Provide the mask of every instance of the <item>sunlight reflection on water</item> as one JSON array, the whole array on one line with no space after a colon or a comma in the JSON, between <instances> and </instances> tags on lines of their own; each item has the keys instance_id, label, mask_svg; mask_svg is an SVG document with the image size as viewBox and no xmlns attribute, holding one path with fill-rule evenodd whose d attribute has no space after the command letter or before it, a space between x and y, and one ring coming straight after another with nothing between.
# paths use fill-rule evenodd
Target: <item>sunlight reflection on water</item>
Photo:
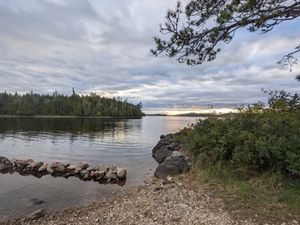
<instances>
[{"instance_id":1,"label":"sunlight reflection on water","mask_svg":"<svg viewBox=\"0 0 300 225\"><path fill-rule=\"evenodd\" d=\"M141 119L113 119L79 118L0 118L0 156L4 156L9 158L26 159L30 158L35 160L48 162L59 161L67 163L76 163L83 160L92 165L114 165L126 168L128 172L128 177L125 187L114 185L102 185L92 182L84 182L74 178L65 179L46 176L40 179L33 177L23 177L17 174L9 175L0 175L0 220L9 217L18 217L30 212L34 209L40 207L33 204L30 199L36 198L45 201L42 206L53 211L61 208L85 205L94 201L100 201L104 198L112 196L112 192L118 193L138 184L153 174L156 163L152 158L152 149L159 139L160 135L175 132L184 127L188 124L197 120L197 118L177 117L145 117Z\"/></svg>"}]
</instances>

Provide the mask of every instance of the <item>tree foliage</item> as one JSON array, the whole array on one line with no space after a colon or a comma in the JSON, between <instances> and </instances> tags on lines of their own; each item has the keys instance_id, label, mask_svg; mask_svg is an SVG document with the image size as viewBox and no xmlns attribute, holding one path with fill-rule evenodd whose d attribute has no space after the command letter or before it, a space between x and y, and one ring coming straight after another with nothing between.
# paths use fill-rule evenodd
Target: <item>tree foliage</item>
<instances>
[{"instance_id":1,"label":"tree foliage","mask_svg":"<svg viewBox=\"0 0 300 225\"><path fill-rule=\"evenodd\" d=\"M102 97L92 93L90 95L82 96L77 95L73 89L73 94L70 96L61 95L56 92L51 95L43 95L35 94L32 92L24 95L14 94L0 93L0 115L20 115L24 116L41 115L49 115L72 116L108 116L131 117L141 117L143 114L141 110L142 103L135 105L119 98L110 98Z\"/></svg>"},{"instance_id":2,"label":"tree foliage","mask_svg":"<svg viewBox=\"0 0 300 225\"><path fill-rule=\"evenodd\" d=\"M263 91L268 94L269 98L268 99L268 104L271 109L275 110L284 111L282 110L289 111L300 110L300 96L298 93L292 94L283 90L279 91L278 90L272 91L265 91L267 90Z\"/></svg>"},{"instance_id":3,"label":"tree foliage","mask_svg":"<svg viewBox=\"0 0 300 225\"><path fill-rule=\"evenodd\" d=\"M150 51L157 56L163 52L170 57L177 57L180 63L185 63L189 65L201 64L206 61L211 61L215 59L218 52L220 52L220 43L229 43L233 38L235 33L238 29L245 28L252 32L260 31L264 33L271 31L274 27L286 21L292 20L296 18L300 15L300 0L215 0L211 1L203 0L192 0L183 9L182 5L179 1L175 10L168 10L166 17L166 22L160 28L161 33L166 35L166 40L155 36L156 49ZM300 50L300 45L294 51L284 57L281 62L284 64L293 65L297 61L295 56Z\"/></svg>"},{"instance_id":4,"label":"tree foliage","mask_svg":"<svg viewBox=\"0 0 300 225\"><path fill-rule=\"evenodd\" d=\"M289 66L290 70L291 72L292 70L292 68L296 63L297 65L298 59L296 56L299 52L300 54L300 45L298 46L294 49L294 50L283 57L278 63L279 64L280 64L284 66ZM300 74L296 76L296 80L300 81Z\"/></svg>"},{"instance_id":5,"label":"tree foliage","mask_svg":"<svg viewBox=\"0 0 300 225\"><path fill-rule=\"evenodd\" d=\"M300 176L300 101L299 94L292 94L282 91L269 92L269 107L265 108L261 103L241 108L239 113L229 114L221 118L214 115L205 120L201 120L190 128L182 132L182 137L188 149L193 153L194 157L202 162L202 164L208 163L216 165L218 163L229 163L237 168L246 168L246 171L258 173L271 170L276 171L293 176Z\"/></svg>"}]
</instances>

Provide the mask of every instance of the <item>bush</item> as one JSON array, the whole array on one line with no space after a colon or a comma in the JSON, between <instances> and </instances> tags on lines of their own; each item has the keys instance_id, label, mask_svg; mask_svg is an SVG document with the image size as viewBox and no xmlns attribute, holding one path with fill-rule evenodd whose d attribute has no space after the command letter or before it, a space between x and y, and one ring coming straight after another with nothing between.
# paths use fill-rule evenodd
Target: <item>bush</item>
<instances>
[{"instance_id":1,"label":"bush","mask_svg":"<svg viewBox=\"0 0 300 225\"><path fill-rule=\"evenodd\" d=\"M279 171L280 173L298 177L300 176L300 117L299 100L293 96L284 92L271 92L269 100L270 107L266 108L261 103L241 108L239 113L228 114L221 117L214 115L208 117L208 119L202 120L183 131L181 136L188 150L192 153L194 157L204 165L207 163L213 164L222 163L226 163L236 168L246 168L247 171L259 173L270 170Z\"/></svg>"}]
</instances>

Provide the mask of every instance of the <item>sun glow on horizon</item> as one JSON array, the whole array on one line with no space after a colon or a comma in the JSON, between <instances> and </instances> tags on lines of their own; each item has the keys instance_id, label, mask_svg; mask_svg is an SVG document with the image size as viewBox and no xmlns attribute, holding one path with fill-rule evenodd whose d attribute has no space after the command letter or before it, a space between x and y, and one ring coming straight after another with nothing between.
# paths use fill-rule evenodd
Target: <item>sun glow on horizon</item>
<instances>
[{"instance_id":1,"label":"sun glow on horizon","mask_svg":"<svg viewBox=\"0 0 300 225\"><path fill-rule=\"evenodd\" d=\"M236 112L237 110L233 108L214 108L210 109L196 108L192 107L194 108L190 108L184 109L185 108L179 109L180 108L172 109L171 108L163 109L149 110L145 109L144 112L147 114L165 114L170 116L175 115L185 114L194 113L198 113L213 114L211 113L221 114L225 113Z\"/></svg>"}]
</instances>

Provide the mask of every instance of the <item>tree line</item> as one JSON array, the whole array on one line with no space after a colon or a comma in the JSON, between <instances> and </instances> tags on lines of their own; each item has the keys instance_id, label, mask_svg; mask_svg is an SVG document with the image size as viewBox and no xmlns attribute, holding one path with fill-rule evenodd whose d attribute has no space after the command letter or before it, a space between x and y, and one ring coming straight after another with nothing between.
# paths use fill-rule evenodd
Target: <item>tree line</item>
<instances>
[{"instance_id":1,"label":"tree line","mask_svg":"<svg viewBox=\"0 0 300 225\"><path fill-rule=\"evenodd\" d=\"M109 98L100 96L93 93L89 95L77 95L73 88L73 94L70 96L59 94L55 92L51 95L42 95L31 92L23 95L17 93L13 94L7 93L0 93L0 115L37 116L35 115L48 116L104 116L127 117L135 117L139 118L143 116L142 107L142 103L136 104L129 103L127 100L123 100L120 98Z\"/></svg>"}]
</instances>

